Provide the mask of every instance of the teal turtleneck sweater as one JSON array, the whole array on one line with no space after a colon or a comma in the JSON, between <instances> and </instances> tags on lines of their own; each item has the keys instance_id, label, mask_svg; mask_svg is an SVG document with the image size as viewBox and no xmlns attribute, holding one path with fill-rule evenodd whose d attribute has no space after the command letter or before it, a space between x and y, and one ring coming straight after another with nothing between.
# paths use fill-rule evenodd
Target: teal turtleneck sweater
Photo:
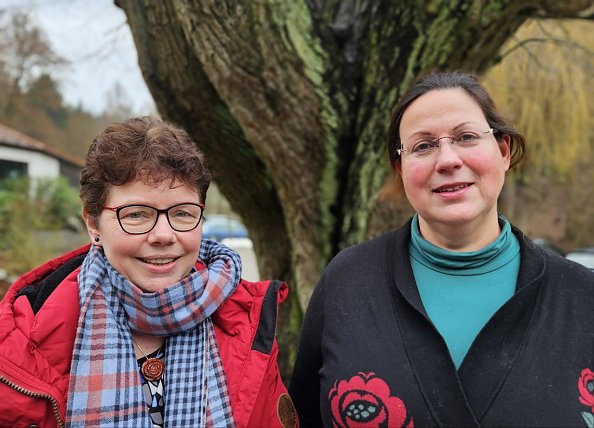
<instances>
[{"instance_id":1,"label":"teal turtleneck sweater","mask_svg":"<svg viewBox=\"0 0 594 428\"><path fill-rule=\"evenodd\" d=\"M497 240L481 250L469 252L455 252L446 250L429 243L420 234L417 215L413 217L411 240L409 247L411 264L422 302L429 317L446 342L456 368L459 368L470 346L482 328L495 313L514 294L520 263L520 247L508 221L500 214L499 220L502 230Z\"/></svg>"}]
</instances>

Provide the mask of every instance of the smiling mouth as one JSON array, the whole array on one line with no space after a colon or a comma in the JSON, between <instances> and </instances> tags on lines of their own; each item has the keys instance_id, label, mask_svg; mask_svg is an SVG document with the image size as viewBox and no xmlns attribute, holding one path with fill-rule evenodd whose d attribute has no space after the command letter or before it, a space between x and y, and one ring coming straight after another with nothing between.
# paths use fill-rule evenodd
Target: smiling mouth
<instances>
[{"instance_id":1,"label":"smiling mouth","mask_svg":"<svg viewBox=\"0 0 594 428\"><path fill-rule=\"evenodd\" d=\"M139 260L145 263L159 266L171 263L176 260L178 259L176 258L163 258L149 259L139 258Z\"/></svg>"},{"instance_id":2,"label":"smiling mouth","mask_svg":"<svg viewBox=\"0 0 594 428\"><path fill-rule=\"evenodd\" d=\"M453 192L466 188L470 186L470 184L463 184L459 185L451 187L445 187L434 190L434 192L439 193L449 192Z\"/></svg>"}]
</instances>

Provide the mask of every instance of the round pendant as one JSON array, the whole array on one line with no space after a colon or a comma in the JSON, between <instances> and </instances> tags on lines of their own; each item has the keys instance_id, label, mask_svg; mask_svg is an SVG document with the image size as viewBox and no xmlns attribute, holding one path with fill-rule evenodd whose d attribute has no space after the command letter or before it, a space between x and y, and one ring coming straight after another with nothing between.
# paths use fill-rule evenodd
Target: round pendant
<instances>
[{"instance_id":1,"label":"round pendant","mask_svg":"<svg viewBox=\"0 0 594 428\"><path fill-rule=\"evenodd\" d=\"M157 380L161 378L163 374L165 365L164 365L163 361L157 358L149 358L144 362L143 362L141 367L141 371L145 379L153 381Z\"/></svg>"}]
</instances>

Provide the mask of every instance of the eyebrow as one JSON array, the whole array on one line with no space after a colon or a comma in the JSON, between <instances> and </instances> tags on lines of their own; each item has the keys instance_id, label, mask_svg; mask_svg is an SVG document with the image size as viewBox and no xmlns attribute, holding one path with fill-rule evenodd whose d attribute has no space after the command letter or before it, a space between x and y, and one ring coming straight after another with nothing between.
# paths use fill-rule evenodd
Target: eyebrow
<instances>
[{"instance_id":1,"label":"eyebrow","mask_svg":"<svg viewBox=\"0 0 594 428\"><path fill-rule=\"evenodd\" d=\"M408 138L421 137L425 137L427 136L436 137L437 135L431 132L421 131L419 131L414 133ZM471 121L467 121L461 123L457 125L449 131L451 133L459 131L460 129L465 127L471 124L473 125L476 123ZM478 123L477 126L479 126Z\"/></svg>"}]
</instances>

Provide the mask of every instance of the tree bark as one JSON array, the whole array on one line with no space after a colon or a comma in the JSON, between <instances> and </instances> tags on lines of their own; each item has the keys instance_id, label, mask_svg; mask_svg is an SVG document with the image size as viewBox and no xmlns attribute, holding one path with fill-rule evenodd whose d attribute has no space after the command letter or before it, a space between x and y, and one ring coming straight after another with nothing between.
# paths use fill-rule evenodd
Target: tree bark
<instances>
[{"instance_id":1,"label":"tree bark","mask_svg":"<svg viewBox=\"0 0 594 428\"><path fill-rule=\"evenodd\" d=\"M389 170L384 145L384 136L390 112L399 97L416 78L433 70L460 69L480 74L498 61L499 48L529 17L575 17L592 7L592 1L513 0L490 2L475 0L403 2L388 0L256 0L243 2L215 0L115 0L125 12L135 40L143 75L163 117L187 129L207 157L216 182L250 231L262 275L289 281L292 292L288 303L282 306L279 340L283 354L281 362L285 375L290 370L301 314L324 266L339 250L399 224L407 218L389 214L395 201L377 197ZM408 216L411 211L405 207L396 212Z\"/></svg>"}]
</instances>

